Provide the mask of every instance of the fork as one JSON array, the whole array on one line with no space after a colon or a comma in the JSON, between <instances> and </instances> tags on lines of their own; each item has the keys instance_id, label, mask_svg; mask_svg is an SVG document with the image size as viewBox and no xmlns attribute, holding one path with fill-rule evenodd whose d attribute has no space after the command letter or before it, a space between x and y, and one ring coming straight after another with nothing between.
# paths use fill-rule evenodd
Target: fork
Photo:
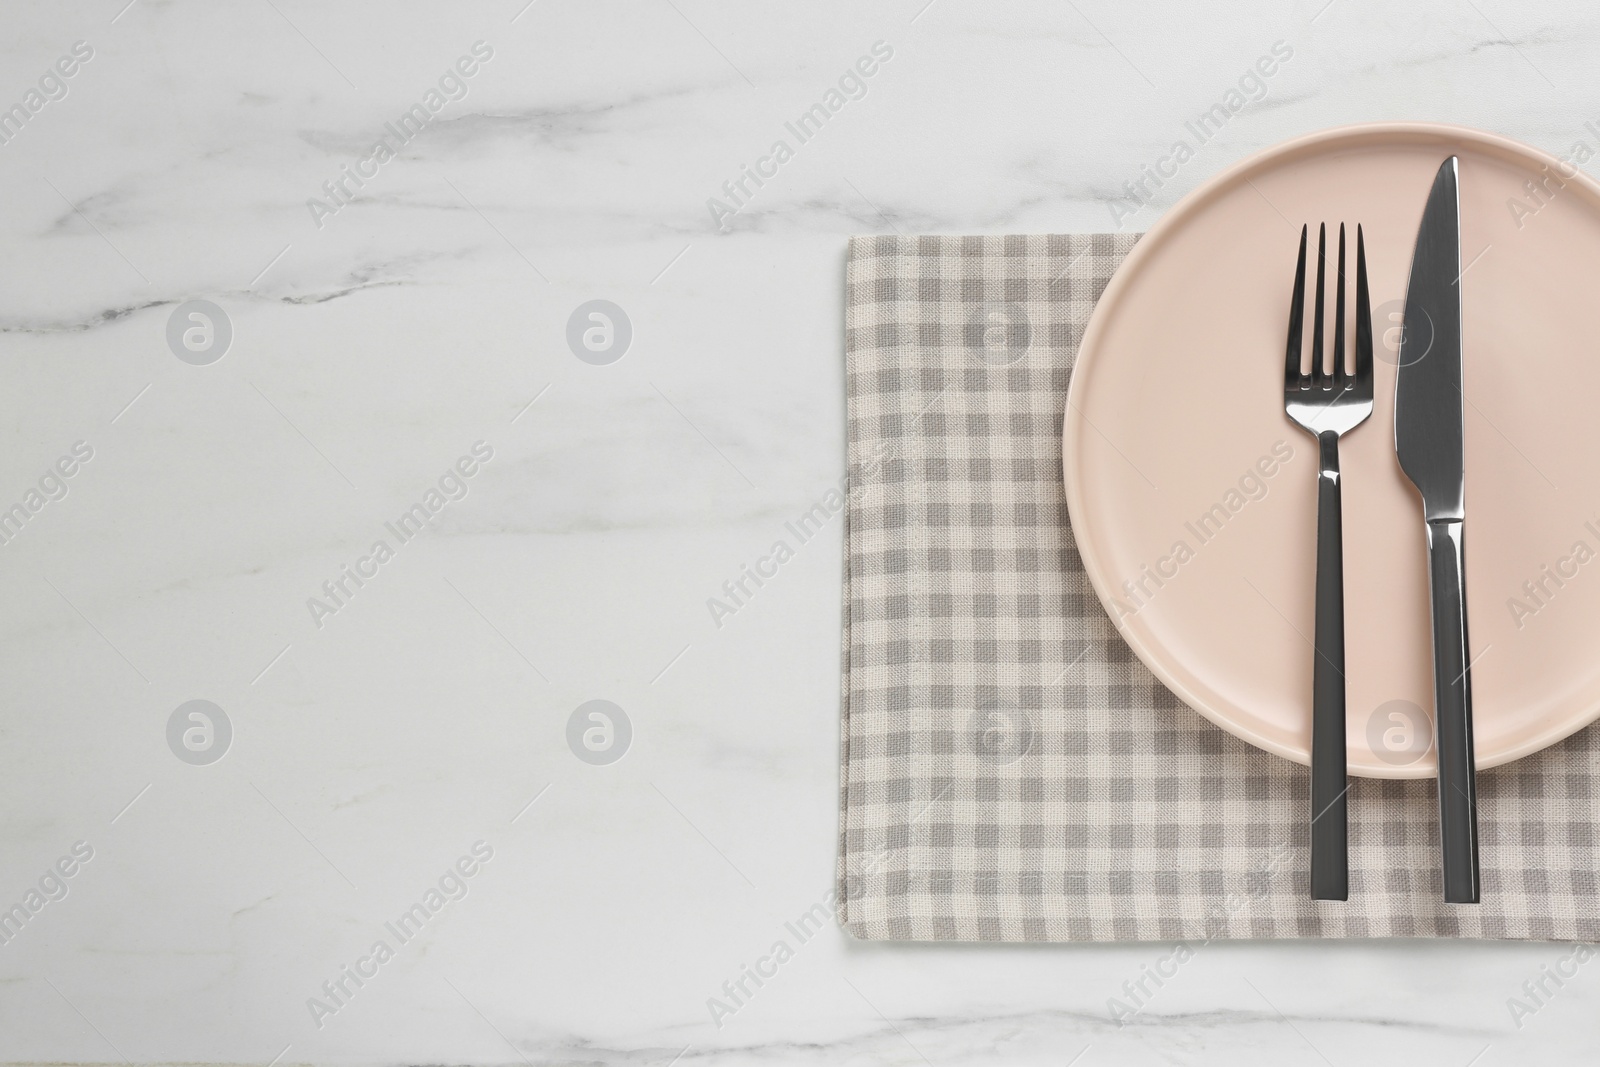
<instances>
[{"instance_id":1,"label":"fork","mask_svg":"<svg viewBox=\"0 0 1600 1067\"><path fill-rule=\"evenodd\" d=\"M1309 370L1301 370L1308 228L1303 225L1290 314L1285 365L1284 398L1287 416L1318 441L1319 458L1311 765L1310 883L1313 900L1348 900L1348 855L1346 713L1341 496L1339 439L1369 417L1373 408L1373 346L1363 233L1357 226L1354 373L1346 370L1345 325L1345 226L1340 223L1333 352L1324 354L1324 278L1326 254L1326 224L1319 227L1313 332Z\"/></svg>"}]
</instances>

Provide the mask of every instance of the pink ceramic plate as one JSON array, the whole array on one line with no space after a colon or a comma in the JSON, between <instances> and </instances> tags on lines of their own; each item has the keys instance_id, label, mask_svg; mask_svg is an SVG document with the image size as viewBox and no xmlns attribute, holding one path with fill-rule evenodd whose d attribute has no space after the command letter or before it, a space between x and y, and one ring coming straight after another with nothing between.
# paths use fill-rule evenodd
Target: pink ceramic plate
<instances>
[{"instance_id":1,"label":"pink ceramic plate","mask_svg":"<svg viewBox=\"0 0 1600 1067\"><path fill-rule=\"evenodd\" d=\"M1600 392L1600 186L1538 150L1476 130L1424 124L1385 124L1332 129L1273 148L1231 169L1182 200L1138 244L1102 297L1081 346L1064 421L1064 481L1077 543L1100 598L1137 654L1182 700L1232 734L1299 763L1309 763L1316 469L1315 442L1284 417L1281 354L1301 223L1330 223L1330 271L1338 222L1364 225L1377 341L1376 406L1372 417L1342 440L1349 767L1353 774L1391 778L1433 776L1430 618L1421 505L1394 458L1392 407L1399 315L1420 215L1435 172L1446 155L1459 155L1465 331L1467 578L1478 765L1483 768L1514 760L1564 738L1600 715Z\"/></svg>"}]
</instances>

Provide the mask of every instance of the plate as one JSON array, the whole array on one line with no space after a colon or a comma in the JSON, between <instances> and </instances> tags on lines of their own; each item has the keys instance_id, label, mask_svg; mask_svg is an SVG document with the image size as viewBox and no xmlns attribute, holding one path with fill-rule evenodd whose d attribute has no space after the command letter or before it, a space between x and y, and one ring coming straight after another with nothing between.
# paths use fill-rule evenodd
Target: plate
<instances>
[{"instance_id":1,"label":"plate","mask_svg":"<svg viewBox=\"0 0 1600 1067\"><path fill-rule=\"evenodd\" d=\"M1444 157L1459 155L1463 266L1467 596L1478 767L1513 761L1568 736L1600 716L1600 449L1594 429L1600 382L1600 186L1555 157L1493 134L1433 124L1380 124L1331 129L1272 148L1234 167L1182 199L1137 245L1103 294L1081 344L1063 423L1064 479L1074 534L1093 586L1135 653L1188 705L1230 733L1282 757L1309 764L1317 463L1315 442L1283 414L1281 360L1301 224L1330 223L1330 274L1338 223L1348 223L1352 274L1355 223L1364 227L1377 344L1373 417L1342 439L1348 759L1352 774L1383 778L1433 777L1431 627L1421 502L1394 457L1392 405L1401 308L1418 224L1434 174ZM1574 164L1600 152L1600 129L1574 136Z\"/></svg>"}]
</instances>

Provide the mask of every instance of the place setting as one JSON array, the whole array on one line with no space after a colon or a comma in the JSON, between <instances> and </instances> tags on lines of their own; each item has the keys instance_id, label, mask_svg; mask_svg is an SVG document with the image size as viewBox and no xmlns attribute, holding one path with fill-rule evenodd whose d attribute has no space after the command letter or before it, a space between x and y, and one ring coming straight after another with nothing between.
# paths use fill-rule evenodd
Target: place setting
<instances>
[{"instance_id":1,"label":"place setting","mask_svg":"<svg viewBox=\"0 0 1600 1067\"><path fill-rule=\"evenodd\" d=\"M0 1064L1036 1064L1329 1062L1361 1056L1482 1066L1576 1056L1594 1043L1585 967L1600 951L1600 479L1588 445L1600 384L1600 101L1585 94L1597 16L1575 5L964 4L927 1L765 9L718 0L658 4L12 4L0 147L9 160L8 483L0 486L0 547L8 557L8 827L0 854Z\"/></svg>"},{"instance_id":2,"label":"place setting","mask_svg":"<svg viewBox=\"0 0 1600 1067\"><path fill-rule=\"evenodd\" d=\"M1440 936L1584 940L1600 932L1596 879L1600 743L1586 727L1600 714L1600 580L1588 575L1600 544L1600 477L1581 447L1600 379L1585 281L1600 257L1600 189L1568 159L1461 126L1390 123L1328 129L1257 153L1186 195L1145 234L855 238L846 267L846 347L852 488L847 508L839 910L847 929L864 938L990 940Z\"/></svg>"}]
</instances>

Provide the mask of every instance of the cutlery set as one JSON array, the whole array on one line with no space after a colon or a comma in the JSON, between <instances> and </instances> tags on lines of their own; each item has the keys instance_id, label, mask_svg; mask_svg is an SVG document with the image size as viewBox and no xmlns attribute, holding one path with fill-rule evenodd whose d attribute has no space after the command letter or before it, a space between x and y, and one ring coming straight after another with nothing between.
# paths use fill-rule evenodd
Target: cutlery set
<instances>
[{"instance_id":1,"label":"cutlery set","mask_svg":"<svg viewBox=\"0 0 1600 1067\"><path fill-rule=\"evenodd\" d=\"M1434 651L1434 740L1438 761L1438 802L1444 898L1447 903L1478 903L1480 894L1470 668L1463 553L1464 489L1460 234L1457 156L1450 156L1437 171L1419 226L1405 301L1396 383L1394 427L1398 464L1420 494L1426 537ZM1340 438L1369 417L1373 408L1373 340L1363 230L1356 226L1353 369L1348 367L1345 334L1345 227L1339 226L1332 348L1325 352L1326 224L1319 229L1309 367L1303 362L1305 297L1309 228L1303 228L1291 302L1285 364L1284 397L1286 416L1317 440L1319 456L1311 763L1310 887L1313 900L1348 900L1348 826Z\"/></svg>"}]
</instances>

